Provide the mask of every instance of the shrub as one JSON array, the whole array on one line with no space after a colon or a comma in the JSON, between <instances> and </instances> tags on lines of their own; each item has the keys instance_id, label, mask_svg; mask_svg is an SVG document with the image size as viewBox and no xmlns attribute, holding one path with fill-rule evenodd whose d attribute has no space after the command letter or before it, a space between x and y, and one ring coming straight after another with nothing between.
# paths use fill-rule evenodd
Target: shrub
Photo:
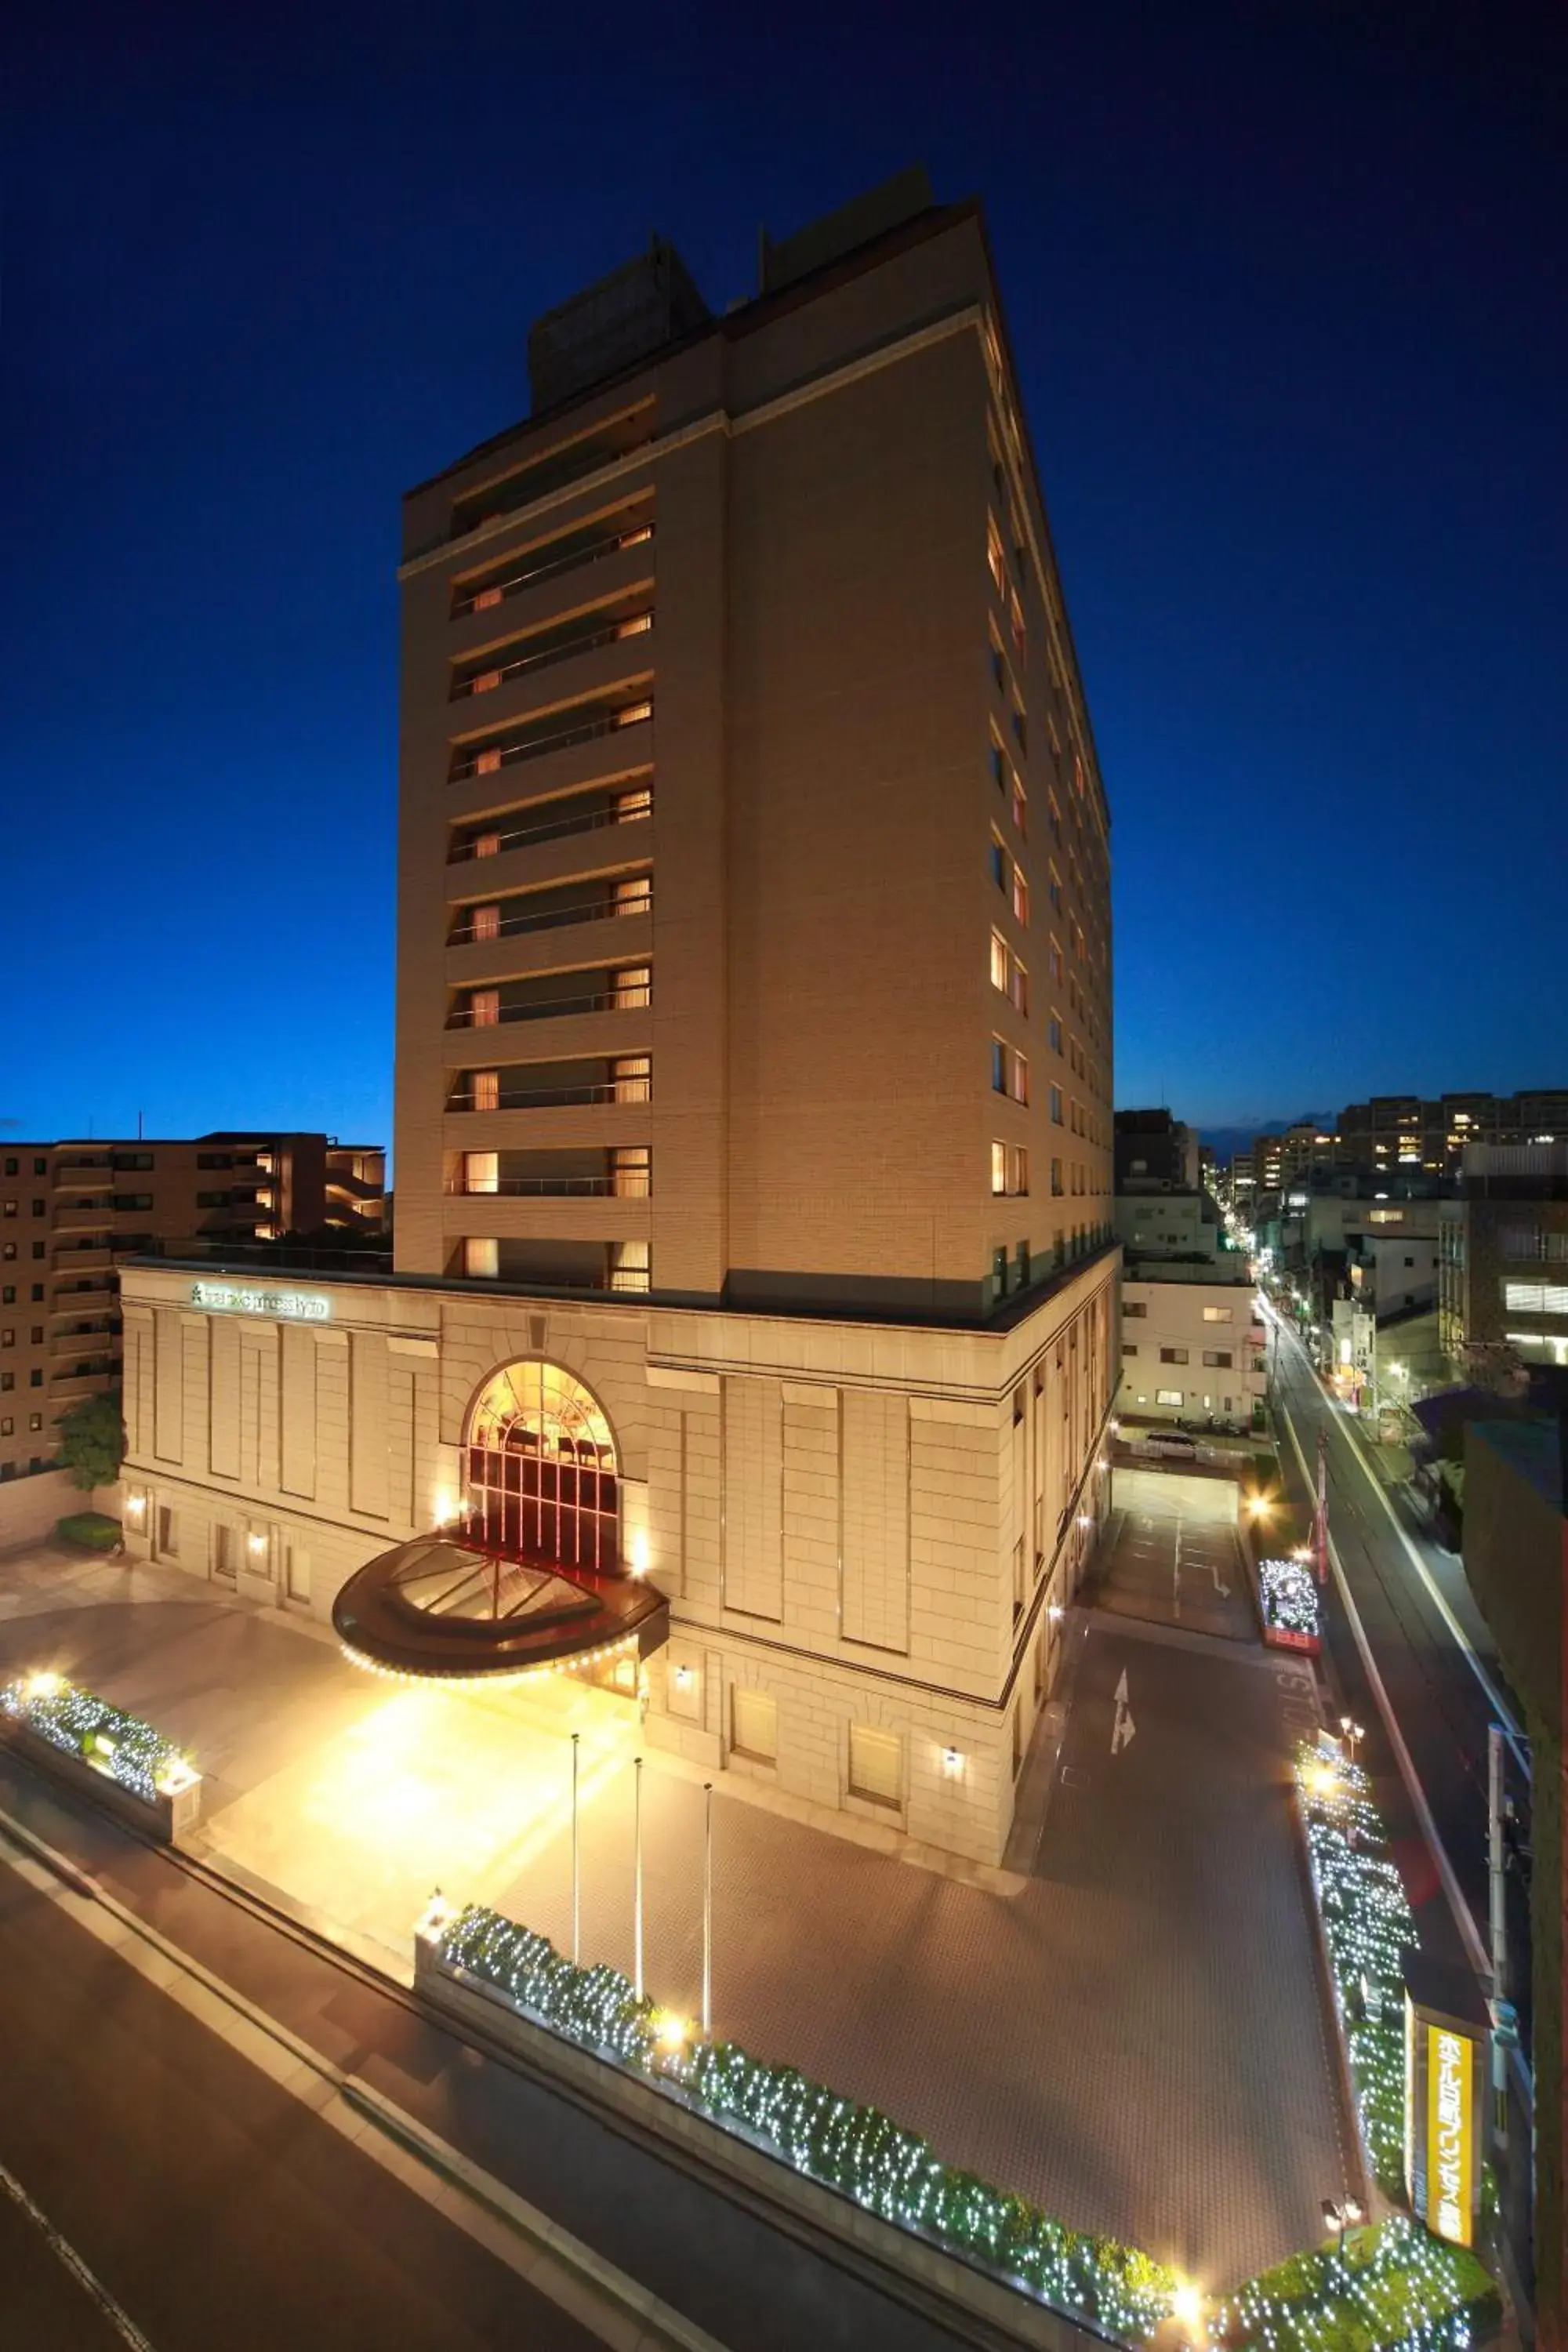
<instances>
[{"instance_id":1,"label":"shrub","mask_svg":"<svg viewBox=\"0 0 1568 2352\"><path fill-rule=\"evenodd\" d=\"M103 1513L87 1510L63 1516L56 1523L56 1533L61 1538L99 1551L109 1551L121 1538L122 1530L120 1521Z\"/></svg>"}]
</instances>

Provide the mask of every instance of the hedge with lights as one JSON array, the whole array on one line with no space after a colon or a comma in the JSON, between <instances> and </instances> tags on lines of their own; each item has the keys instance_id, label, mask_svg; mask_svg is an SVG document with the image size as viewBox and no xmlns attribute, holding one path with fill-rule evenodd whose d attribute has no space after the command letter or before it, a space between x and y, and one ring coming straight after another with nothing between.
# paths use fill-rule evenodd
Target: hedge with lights
<instances>
[{"instance_id":1,"label":"hedge with lights","mask_svg":"<svg viewBox=\"0 0 1568 2352\"><path fill-rule=\"evenodd\" d=\"M1342 2256L1335 2247L1297 2255L1247 2283L1215 2307L1211 2339L1228 2352L1460 2352L1489 2332L1499 2315L1495 2284L1472 2252L1440 2241L1402 2214L1347 2235Z\"/></svg>"},{"instance_id":2,"label":"hedge with lights","mask_svg":"<svg viewBox=\"0 0 1568 2352\"><path fill-rule=\"evenodd\" d=\"M176 1772L185 1776L190 1769L180 1751L150 1725L72 1684L47 1676L41 1689L26 1680L12 1681L0 1691L0 1709L55 1747L93 1766L133 1796L149 1804L156 1802L166 1779Z\"/></svg>"},{"instance_id":3,"label":"hedge with lights","mask_svg":"<svg viewBox=\"0 0 1568 2352\"><path fill-rule=\"evenodd\" d=\"M573 2042L681 2092L719 2123L892 2223L924 2237L1114 2341L1143 2347L1171 2314L1179 2282L1175 2273L1133 2248L1071 2230L1028 2201L939 2160L924 2141L876 2109L843 2098L789 2067L761 2063L737 2046L664 2031L661 2011L611 1967L576 1968L544 1937L483 1906L470 1906L438 1932L435 1946L443 1962ZM1210 2336L1228 2352L1465 2352L1495 2313L1495 2288L1479 2263L1402 2215L1349 2235L1344 2251L1307 2252L1249 2282L1211 2309ZM1368 2143L1400 2165L1403 2087L1401 1946L1413 1939L1403 1888L1380 1853L1383 1829L1356 1768L1337 1766L1338 1794L1318 1785L1325 1759L1306 1745L1297 1759L1310 1844ZM1352 2020L1363 1978L1381 2012Z\"/></svg>"},{"instance_id":4,"label":"hedge with lights","mask_svg":"<svg viewBox=\"0 0 1568 2352\"><path fill-rule=\"evenodd\" d=\"M447 1966L487 1986L565 2037L679 2089L719 2121L879 2217L923 2236L1036 2295L1059 2311L1132 2345L1144 2341L1168 2315L1178 2282L1173 2272L1134 2249L1073 2231L1030 2204L937 2158L922 2138L900 2127L878 2109L845 2099L789 2067L761 2063L732 2043L663 2040L656 2004L637 1999L628 1979L606 1966L579 1970L545 1938L482 1906L469 1906L442 1932L437 1948Z\"/></svg>"},{"instance_id":5,"label":"hedge with lights","mask_svg":"<svg viewBox=\"0 0 1568 2352\"><path fill-rule=\"evenodd\" d=\"M1259 1560L1258 1573L1266 1624L1315 1639L1321 1638L1321 1627L1318 1589L1310 1570L1298 1560L1270 1558Z\"/></svg>"},{"instance_id":6,"label":"hedge with lights","mask_svg":"<svg viewBox=\"0 0 1568 2352\"><path fill-rule=\"evenodd\" d=\"M1358 1765L1303 1740L1297 1748L1296 1773L1317 1903L1325 1936L1363 2137L1378 2183L1391 2197L1403 2198L1405 2065L1403 1952L1418 1939L1400 1874L1387 1856L1386 1831L1380 1813L1370 1799L1367 1777Z\"/></svg>"}]
</instances>

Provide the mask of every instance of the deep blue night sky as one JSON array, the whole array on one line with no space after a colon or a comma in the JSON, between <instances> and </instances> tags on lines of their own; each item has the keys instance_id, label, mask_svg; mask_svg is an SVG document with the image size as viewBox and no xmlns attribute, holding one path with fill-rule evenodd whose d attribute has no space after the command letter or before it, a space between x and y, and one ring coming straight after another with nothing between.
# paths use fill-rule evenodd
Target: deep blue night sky
<instances>
[{"instance_id":1,"label":"deep blue night sky","mask_svg":"<svg viewBox=\"0 0 1568 2352\"><path fill-rule=\"evenodd\" d=\"M1568 1083L1563 680L1568 35L1555 5L1246 3L691 12L99 5L8 11L0 361L5 551L0 569L0 1114L14 1135L287 1123L374 1140L390 1133L398 494L524 410L527 320L660 232L675 237L713 307L752 289L758 222L780 235L912 159L947 196L984 196L1114 816L1119 1102L1162 1100L1208 1124L1333 1108L1373 1089Z\"/></svg>"}]
</instances>

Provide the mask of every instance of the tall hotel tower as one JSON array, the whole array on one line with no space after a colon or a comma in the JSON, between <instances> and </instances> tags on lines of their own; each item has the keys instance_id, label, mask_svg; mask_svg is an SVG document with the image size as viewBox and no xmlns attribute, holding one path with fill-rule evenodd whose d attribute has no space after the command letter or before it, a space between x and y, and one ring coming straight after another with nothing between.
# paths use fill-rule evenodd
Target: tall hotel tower
<instances>
[{"instance_id":1,"label":"tall hotel tower","mask_svg":"<svg viewBox=\"0 0 1568 2352\"><path fill-rule=\"evenodd\" d=\"M1100 1451L1114 1384L1109 835L1094 748L978 205L937 206L913 173L763 252L758 295L714 317L663 243L533 326L531 415L408 495L405 507L395 1275L258 1288L165 1265L126 1276L130 1503L138 1546L333 1622L353 1654L387 1671L470 1678L574 1670L689 1759L989 1863L1005 1847L1016 1773L1056 1667L1058 1625L1100 1517Z\"/></svg>"}]
</instances>

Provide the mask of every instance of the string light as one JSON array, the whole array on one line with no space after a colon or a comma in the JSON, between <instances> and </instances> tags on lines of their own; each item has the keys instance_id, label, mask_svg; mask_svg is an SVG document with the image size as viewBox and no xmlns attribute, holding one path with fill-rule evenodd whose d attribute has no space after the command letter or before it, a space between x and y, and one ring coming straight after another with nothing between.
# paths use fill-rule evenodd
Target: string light
<instances>
[{"instance_id":1,"label":"string light","mask_svg":"<svg viewBox=\"0 0 1568 2352\"><path fill-rule=\"evenodd\" d=\"M617 1638L589 1651L522 1667L473 1675L452 1675L390 1666L345 1642L339 1643L342 1657L361 1670L387 1680L427 1689L483 1690L540 1680L552 1675L580 1674L584 1669L608 1660L621 1660L638 1650L638 1638L636 1633Z\"/></svg>"},{"instance_id":2,"label":"string light","mask_svg":"<svg viewBox=\"0 0 1568 2352\"><path fill-rule=\"evenodd\" d=\"M0 1708L56 1748L86 1762L145 1803L153 1803L160 1795L174 1797L196 1785L201 1777L186 1757L151 1726L54 1674L45 1672L10 1682L0 1692Z\"/></svg>"},{"instance_id":3,"label":"string light","mask_svg":"<svg viewBox=\"0 0 1568 2352\"><path fill-rule=\"evenodd\" d=\"M1299 1559L1265 1559L1258 1563L1258 1577L1265 1624L1317 1640L1322 1635L1318 1589L1314 1580Z\"/></svg>"}]
</instances>

